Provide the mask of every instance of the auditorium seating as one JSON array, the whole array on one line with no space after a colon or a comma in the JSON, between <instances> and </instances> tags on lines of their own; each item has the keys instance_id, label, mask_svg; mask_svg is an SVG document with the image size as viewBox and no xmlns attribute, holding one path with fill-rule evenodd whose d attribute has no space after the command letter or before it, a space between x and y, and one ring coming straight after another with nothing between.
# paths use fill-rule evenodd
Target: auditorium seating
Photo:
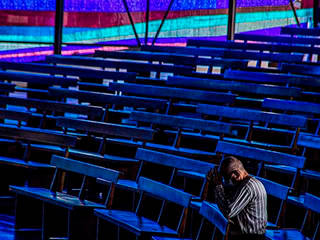
<instances>
[{"instance_id":1,"label":"auditorium seating","mask_svg":"<svg viewBox=\"0 0 320 240\"><path fill-rule=\"evenodd\" d=\"M48 177L52 173L53 169L47 156L39 154L39 151L44 152L51 152L52 149L58 149L60 155L67 156L69 152L69 148L75 146L76 142L76 136L69 136L60 132L27 127L4 124L0 124L0 135L2 139L1 144L2 144L0 161L2 166L1 171L2 171L1 178L1 194L3 195L8 193L8 184L13 183L21 185L27 184L31 186L34 185L42 185L46 186L48 183ZM34 155L37 150L38 154Z\"/></svg>"},{"instance_id":2,"label":"auditorium seating","mask_svg":"<svg viewBox=\"0 0 320 240\"><path fill-rule=\"evenodd\" d=\"M105 69L105 68L120 69L125 69L130 72L130 71L134 71L143 75L147 72L150 74L152 72L173 73L176 74L187 72L192 72L193 67L189 66L179 65L163 65L157 64L136 62L130 61L125 61L107 60L99 58L88 57L68 56L53 55L46 58L46 62L54 64L59 64L79 66L84 66L99 67Z\"/></svg>"},{"instance_id":3,"label":"auditorium seating","mask_svg":"<svg viewBox=\"0 0 320 240\"><path fill-rule=\"evenodd\" d=\"M161 183L140 176L138 183L138 188L140 192L139 202L134 212L132 211L100 209L95 209L93 213L98 217L98 239L104 239L103 236L111 236L110 228L106 228L100 225L99 222L103 220L117 226L117 239L129 239L134 237L143 239L147 236L151 237L152 235L167 236L178 236L183 234L185 225L187 211L191 200L191 195L182 191ZM161 203L160 211L159 209L158 211L152 203L152 199L143 198L144 195L160 199ZM140 212L145 205L148 200L152 206L152 211L146 211L145 215ZM163 216L167 212L166 218L171 220L171 226L168 226L168 223L161 223ZM133 235L126 235L122 236L122 232L120 232L119 228L124 229ZM169 208L167 202L174 203L174 208Z\"/></svg>"},{"instance_id":4,"label":"auditorium seating","mask_svg":"<svg viewBox=\"0 0 320 240\"><path fill-rule=\"evenodd\" d=\"M134 180L128 179L119 179L116 185L116 187L127 189L134 192L138 191L138 180L140 176L144 176L164 183L170 185L186 190L183 183L181 187L176 179L179 177L185 178L183 182L185 183L188 178L193 184L188 184L191 188L191 193L193 193L193 200L197 201L207 197L203 196L207 181L206 177L209 172L214 166L214 164L202 161L200 161L171 154L140 148L137 151L135 158L140 161L138 171ZM165 167L164 171L161 171L161 167ZM192 181L197 181L200 183L196 184Z\"/></svg>"},{"instance_id":5,"label":"auditorium seating","mask_svg":"<svg viewBox=\"0 0 320 240\"><path fill-rule=\"evenodd\" d=\"M143 46L140 48L144 51L163 52L186 54L190 54L198 56L217 57L229 59L234 59L253 60L257 61L256 68L260 68L261 61L274 62L283 63L281 62L295 63L302 62L303 58L303 55L293 55L285 53L271 53L249 52L237 51L226 49L203 48L187 47L172 47L150 46Z\"/></svg>"},{"instance_id":6,"label":"auditorium seating","mask_svg":"<svg viewBox=\"0 0 320 240\"><path fill-rule=\"evenodd\" d=\"M319 227L320 223L319 222L319 217L315 222L310 225L310 220L309 222L307 218L310 213L313 213L319 215L320 209L319 210L320 202L320 198L310 194L306 194L304 205L304 207L306 211L304 219L296 219L300 222L302 222L300 229L283 229L271 230L267 230L266 234L266 238L272 240L281 239L285 240L294 239L310 239L314 240L318 238ZM307 232L307 236L304 231L307 231L304 229L308 229ZM308 236L309 238L305 237Z\"/></svg>"},{"instance_id":7,"label":"auditorium seating","mask_svg":"<svg viewBox=\"0 0 320 240\"><path fill-rule=\"evenodd\" d=\"M228 239L229 233L229 225L228 221L219 210L217 206L217 205L204 201L200 209L199 213L202 217L201 223L198 231L194 239L198 240L201 239L209 239L209 238L213 239L218 236L219 232L222 236L221 240L222 239L224 240ZM189 239L181 238L170 238L153 236L152 240L187 240ZM205 225L208 221L211 225L211 229L206 228Z\"/></svg>"},{"instance_id":8,"label":"auditorium seating","mask_svg":"<svg viewBox=\"0 0 320 240\"><path fill-rule=\"evenodd\" d=\"M239 33L234 36L235 40L243 41L245 43L251 42L252 43L268 43L274 45L282 45L284 49L293 47L295 49L291 52L303 52L307 53L305 57L305 62L309 63L315 61L319 61L318 54L318 46L320 42L319 38L310 36L306 37L295 37L283 35L272 36L266 35L247 34L243 33ZM313 56L315 56L317 60L313 60ZM309 31L311 30L306 30L302 29L301 31ZM294 31L300 31L298 28Z\"/></svg>"},{"instance_id":9,"label":"auditorium seating","mask_svg":"<svg viewBox=\"0 0 320 240\"><path fill-rule=\"evenodd\" d=\"M240 40L246 42L261 42L278 44L285 45L297 45L297 46L299 50L299 45L307 45L304 47L309 47L307 48L312 49L316 46L314 45L319 45L320 41L320 39L315 37L306 38L296 37L292 37L280 35L275 36L265 35L248 34L244 33L239 33L235 34L235 40Z\"/></svg>"},{"instance_id":10,"label":"auditorium seating","mask_svg":"<svg viewBox=\"0 0 320 240\"><path fill-rule=\"evenodd\" d=\"M229 104L235 101L236 94L207 91L199 90L194 90L177 88L162 86L154 86L138 84L124 83L110 83L109 88L114 91L119 91L125 94L147 97L156 98L165 98L168 102L166 113L177 111L182 104L183 109L189 109L186 111L194 111L196 106L195 107L195 103L201 102L205 102L223 104Z\"/></svg>"},{"instance_id":11,"label":"auditorium seating","mask_svg":"<svg viewBox=\"0 0 320 240\"><path fill-rule=\"evenodd\" d=\"M282 222L283 222L283 215L285 211L286 207L286 203L290 192L290 187L286 186L280 184L261 177L255 176L258 180L262 182L266 190L268 197L268 205L267 203L268 211L268 219L267 228L269 229L278 228L284 225ZM274 200L276 199L279 200L277 206ZM274 199L270 198L273 197Z\"/></svg>"},{"instance_id":12,"label":"auditorium seating","mask_svg":"<svg viewBox=\"0 0 320 240\"><path fill-rule=\"evenodd\" d=\"M10 167L11 178L6 175L1 176L1 193L7 194L9 183L11 192L16 194L16 234L23 236L38 234L38 238L67 239L106 239L131 239L136 238L160 240L171 239L209 239L211 226L219 230L212 233L228 239L228 222L208 194L210 187L207 177L213 167L218 166L226 155L233 155L241 159L250 173L262 181L267 191L270 204L269 208L268 239L305 239L314 233L313 240L318 239L319 233L312 223L318 224L318 206L319 190L313 185L319 183L319 144L320 120L318 68L317 63L305 58L304 54L318 55L319 49L314 46L319 40L315 38L287 37L276 37L272 40L266 37L236 35L236 38L265 43L189 41L187 47L142 46L140 51L124 51L114 52L96 51L93 56L47 56L45 63L16 63L0 62L0 120L1 167L5 171ZM302 221L305 210L307 218L299 231L284 229L292 225L293 217ZM161 212L158 216L152 216L157 206ZM168 208L175 218L163 213ZM83 178L77 177L75 172L88 176ZM65 181L67 185L63 188L56 187ZM60 175L60 170L74 173ZM159 197L161 201L154 201L152 197ZM138 209L132 213L128 208ZM261 62L271 63L264 66Z\"/></svg>"},{"instance_id":13,"label":"auditorium seating","mask_svg":"<svg viewBox=\"0 0 320 240\"><path fill-rule=\"evenodd\" d=\"M32 213L34 218L40 215L40 225L36 227L41 231L42 239L47 239L50 237L66 237L70 240L72 239L89 238L93 239L96 230L94 222L89 222L92 217L92 212L94 208L106 208L112 200L114 184L117 180L119 175L117 171L78 161L53 155L51 159L51 165L55 167L55 174L53 175L50 187L46 188L25 186L10 186L10 190L17 194L16 203L16 229L21 229L25 231L33 225L28 217ZM92 180L100 178L110 183L109 189L106 195L106 199L101 199L98 192L88 192L88 184L91 182L89 190L93 191ZM35 205L40 206L40 214L29 208ZM77 174L80 178L77 180L74 175L69 174L67 179L65 173L70 173ZM59 220L54 216L59 212ZM35 203L31 206L30 198ZM61 211L62 208L66 212Z\"/></svg>"},{"instance_id":14,"label":"auditorium seating","mask_svg":"<svg viewBox=\"0 0 320 240\"><path fill-rule=\"evenodd\" d=\"M195 145L196 142L200 142L206 144L214 145L216 141L225 135L229 136L233 136L231 125L226 123L214 121L205 120L194 118L164 114L152 113L137 111L133 111L130 116L130 120L135 121L139 126L143 126L146 124L157 130L160 136L158 141L146 142L143 147L159 150L166 152L173 153L196 158L200 158L208 160L214 159L214 147L208 148L199 144ZM188 142L192 142L192 146L188 146Z\"/></svg>"},{"instance_id":15,"label":"auditorium seating","mask_svg":"<svg viewBox=\"0 0 320 240\"><path fill-rule=\"evenodd\" d=\"M199 104L197 108L197 112L207 116L212 116L216 118L220 121L227 121L233 124L234 128L238 131L237 138L224 138L230 141L237 142L249 145L258 146L265 148L274 149L285 151L290 151L294 149L296 144L297 138L300 133L300 129L306 127L307 120L305 117L298 115L293 115L270 112L263 111L254 109L235 107L221 106L205 104ZM275 133L274 137L271 136Z\"/></svg>"},{"instance_id":16,"label":"auditorium seating","mask_svg":"<svg viewBox=\"0 0 320 240\"><path fill-rule=\"evenodd\" d=\"M163 64L167 63L180 64L193 66L195 72L197 70L197 66L201 65L202 66L208 66L208 72L212 72L212 67L220 67L222 70L230 68L233 69L241 69L247 67L247 61L241 60L234 60L230 61L229 59L217 59L199 58L196 56L185 55L177 53L168 53L164 52L158 53L159 52L141 51L137 52L137 51L114 52L106 51L102 51L96 50L94 56L106 58L124 59L139 60L147 61L151 62L155 61Z\"/></svg>"}]
</instances>

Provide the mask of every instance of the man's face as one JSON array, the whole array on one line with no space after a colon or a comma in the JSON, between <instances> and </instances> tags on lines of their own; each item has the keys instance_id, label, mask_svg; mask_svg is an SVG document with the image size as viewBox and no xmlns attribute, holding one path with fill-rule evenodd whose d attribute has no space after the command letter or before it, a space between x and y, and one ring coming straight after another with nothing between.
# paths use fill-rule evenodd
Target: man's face
<instances>
[{"instance_id":1,"label":"man's face","mask_svg":"<svg viewBox=\"0 0 320 240\"><path fill-rule=\"evenodd\" d=\"M243 178L240 170L235 168L231 166L232 167L230 167L226 169L226 173L225 176L226 180L231 180L232 183L235 184L242 180Z\"/></svg>"}]
</instances>

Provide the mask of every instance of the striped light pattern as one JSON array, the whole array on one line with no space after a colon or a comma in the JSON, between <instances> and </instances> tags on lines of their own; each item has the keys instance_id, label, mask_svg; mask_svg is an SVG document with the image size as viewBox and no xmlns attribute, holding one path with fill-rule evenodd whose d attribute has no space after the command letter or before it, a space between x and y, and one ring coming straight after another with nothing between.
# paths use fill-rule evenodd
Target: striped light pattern
<instances>
[{"instance_id":1,"label":"striped light pattern","mask_svg":"<svg viewBox=\"0 0 320 240\"><path fill-rule=\"evenodd\" d=\"M122 1L118 0L65 0L65 10L63 36L63 42L100 43L109 43L136 44L135 37ZM187 38L202 37L225 36L226 32L228 0L175 0L157 41L158 44L166 43L173 45L183 45ZM22 41L53 42L55 0L1 0L0 6L0 40L9 41ZM238 13L236 19L236 32L252 31L262 29L276 29L283 25L296 24L292 11L288 7L289 0L237 0ZM171 0L150 0L149 36L151 41L158 29L162 18ZM132 14L137 32L143 43L146 28L145 21L146 0L127 0L129 9ZM310 8L297 10L300 21L304 23L313 12ZM67 48L64 53L68 54L93 52L92 48ZM53 49L49 50L39 45L34 54L37 58L51 53ZM11 48L18 48L0 45L0 50L6 50L0 59L9 59ZM33 52L19 54L11 52L14 56L25 57L29 57ZM29 44L28 49L33 48Z\"/></svg>"}]
</instances>

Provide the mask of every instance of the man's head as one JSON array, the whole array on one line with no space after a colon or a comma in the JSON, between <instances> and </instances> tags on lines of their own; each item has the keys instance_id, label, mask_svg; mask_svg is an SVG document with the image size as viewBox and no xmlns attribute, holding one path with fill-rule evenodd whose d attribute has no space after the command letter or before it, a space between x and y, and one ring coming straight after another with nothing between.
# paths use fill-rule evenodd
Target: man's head
<instances>
[{"instance_id":1,"label":"man's head","mask_svg":"<svg viewBox=\"0 0 320 240\"><path fill-rule=\"evenodd\" d=\"M241 181L248 176L248 174L243 165L241 161L236 158L232 156L225 157L221 164L220 173L224 178L226 181L231 180L234 184L239 182Z\"/></svg>"}]
</instances>

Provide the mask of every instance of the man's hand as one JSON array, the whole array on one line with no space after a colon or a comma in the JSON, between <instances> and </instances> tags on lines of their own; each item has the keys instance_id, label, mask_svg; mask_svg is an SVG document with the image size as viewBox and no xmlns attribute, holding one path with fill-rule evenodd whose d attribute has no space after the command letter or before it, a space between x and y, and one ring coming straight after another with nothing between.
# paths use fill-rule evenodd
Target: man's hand
<instances>
[{"instance_id":1,"label":"man's hand","mask_svg":"<svg viewBox=\"0 0 320 240\"><path fill-rule=\"evenodd\" d=\"M218 170L218 166L215 166L215 167L211 169L207 176L207 180L213 184L215 185L219 185L222 184L222 178Z\"/></svg>"}]
</instances>

